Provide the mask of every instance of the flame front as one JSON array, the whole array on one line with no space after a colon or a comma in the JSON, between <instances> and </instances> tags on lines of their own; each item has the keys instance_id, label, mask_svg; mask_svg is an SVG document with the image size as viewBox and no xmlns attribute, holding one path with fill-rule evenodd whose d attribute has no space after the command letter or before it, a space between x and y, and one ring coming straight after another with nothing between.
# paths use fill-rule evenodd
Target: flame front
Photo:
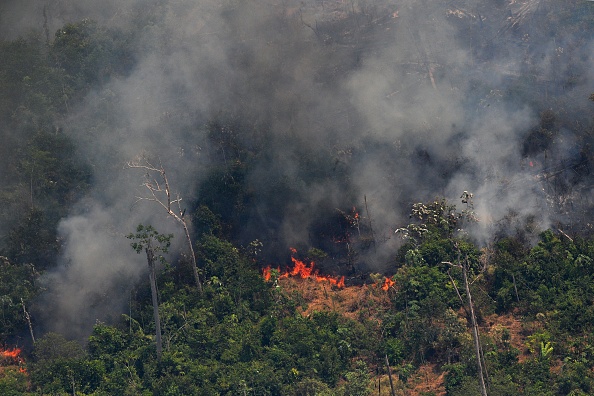
<instances>
[{"instance_id":1,"label":"flame front","mask_svg":"<svg viewBox=\"0 0 594 396\"><path fill-rule=\"evenodd\" d=\"M334 278L334 277L325 276L319 275L315 274L317 275L314 275L317 282L323 282L325 281L330 283L338 288L344 288L345 286L345 277L343 276Z\"/></svg>"},{"instance_id":2,"label":"flame front","mask_svg":"<svg viewBox=\"0 0 594 396\"><path fill-rule=\"evenodd\" d=\"M388 277L386 277L383 285L382 288L384 291L388 291L390 287L394 286L395 285L395 281Z\"/></svg>"},{"instance_id":3,"label":"flame front","mask_svg":"<svg viewBox=\"0 0 594 396\"><path fill-rule=\"evenodd\" d=\"M23 366L24 362L20 355L22 351L20 348L10 349L0 350L0 359L2 359L4 364L14 365L18 365L19 372L23 373L27 373L26 368Z\"/></svg>"},{"instance_id":4,"label":"flame front","mask_svg":"<svg viewBox=\"0 0 594 396\"><path fill-rule=\"evenodd\" d=\"M326 275L321 275L317 269L315 269L315 264L313 260L308 264L294 257L297 252L296 248L290 248L291 254L291 259L293 263L293 267L284 272L281 272L280 268L277 268L278 274L278 279L293 277L298 277L302 279L312 279L318 282L327 282L339 289L345 288L345 276L339 276L335 277ZM381 287L385 291L387 291L397 283L392 278L386 277ZM268 266L262 269L263 278L266 282L271 280L272 270L271 266ZM377 284L372 285L377 287Z\"/></svg>"},{"instance_id":5,"label":"flame front","mask_svg":"<svg viewBox=\"0 0 594 396\"><path fill-rule=\"evenodd\" d=\"M14 359L18 359L20 354L23 351L19 348L17 348L10 350L4 350L0 352L0 355L4 358Z\"/></svg>"},{"instance_id":6,"label":"flame front","mask_svg":"<svg viewBox=\"0 0 594 396\"><path fill-rule=\"evenodd\" d=\"M266 281L270 281L271 275L271 268L270 266L263 268L263 276L265 280Z\"/></svg>"},{"instance_id":7,"label":"flame front","mask_svg":"<svg viewBox=\"0 0 594 396\"><path fill-rule=\"evenodd\" d=\"M314 270L315 264L312 260L308 265L305 262L294 257L297 251L295 248L289 248L292 254L291 259L293 263L293 268L281 273L279 268L279 279L291 277L298 277L302 279L313 279L318 282L327 282L338 288L345 288L345 280L344 276L338 277L333 277L325 275L320 275L318 271ZM266 281L271 280L271 267L269 266L263 269L263 276Z\"/></svg>"},{"instance_id":8,"label":"flame front","mask_svg":"<svg viewBox=\"0 0 594 396\"><path fill-rule=\"evenodd\" d=\"M309 266L302 261L297 259L292 256L291 259L294 265L293 269L290 273L291 276L298 276L304 279L309 278L312 274L315 263L312 261Z\"/></svg>"}]
</instances>

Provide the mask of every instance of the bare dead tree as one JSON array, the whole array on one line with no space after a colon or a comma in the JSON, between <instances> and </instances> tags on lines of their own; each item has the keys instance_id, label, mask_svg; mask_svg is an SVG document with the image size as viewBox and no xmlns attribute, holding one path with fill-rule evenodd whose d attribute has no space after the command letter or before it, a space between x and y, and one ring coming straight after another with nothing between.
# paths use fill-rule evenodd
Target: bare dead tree
<instances>
[{"instance_id":1,"label":"bare dead tree","mask_svg":"<svg viewBox=\"0 0 594 396\"><path fill-rule=\"evenodd\" d=\"M142 184L148 191L148 196L138 197L136 203L143 200L155 202L159 205L176 221L182 225L190 251L190 256L195 283L200 293L202 293L202 285L199 274L196 256L189 230L188 224L185 218L185 209L183 210L181 206L182 199L177 192L173 197L165 169L162 165L156 166L151 163L147 159L143 158L138 160L127 162L128 168L136 168L146 171L144 182Z\"/></svg>"},{"instance_id":2,"label":"bare dead tree","mask_svg":"<svg viewBox=\"0 0 594 396\"><path fill-rule=\"evenodd\" d=\"M478 325L474 309L468 276L469 263L467 258L462 262L460 258L460 252L458 249L458 256L457 263L443 262L443 264L447 264L453 267L460 268L462 271L467 300L468 310L464 307L471 320L472 332L476 355L481 396L487 396L487 393L485 381L486 368L484 366L484 360L482 352L482 346L480 340ZM464 304L460 293L453 279L448 271L450 278L458 296L463 303Z\"/></svg>"},{"instance_id":3,"label":"bare dead tree","mask_svg":"<svg viewBox=\"0 0 594 396\"><path fill-rule=\"evenodd\" d=\"M26 309L24 301L22 297L21 298L21 303L23 310L24 315L29 327L30 334L33 344L35 344L35 339L32 325L31 320L30 314L29 313Z\"/></svg>"},{"instance_id":4,"label":"bare dead tree","mask_svg":"<svg viewBox=\"0 0 594 396\"><path fill-rule=\"evenodd\" d=\"M318 29L317 18L315 22L315 27L305 22L303 18L303 14L300 8L299 12L301 23L305 26L311 29L315 34L318 39L321 39Z\"/></svg>"}]
</instances>

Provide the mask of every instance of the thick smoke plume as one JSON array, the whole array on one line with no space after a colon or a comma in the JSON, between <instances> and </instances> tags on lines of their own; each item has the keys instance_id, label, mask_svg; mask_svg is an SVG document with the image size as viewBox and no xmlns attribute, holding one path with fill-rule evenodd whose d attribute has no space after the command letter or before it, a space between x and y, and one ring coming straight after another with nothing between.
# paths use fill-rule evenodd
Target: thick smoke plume
<instances>
[{"instance_id":1,"label":"thick smoke plume","mask_svg":"<svg viewBox=\"0 0 594 396\"><path fill-rule=\"evenodd\" d=\"M211 120L237 120L236 137L245 147L266 145L268 151L254 160L244 181L252 193L251 209L237 238L245 243L260 238L271 259L292 244L315 245L312 232L338 213L356 206L373 225L377 247L358 256L357 270L389 271L389 259L395 252L394 230L408 223L410 204L443 196L457 204L462 191L473 191L480 224L473 232L476 239L487 243L503 225L501 218L527 219L542 229L552 224L555 204L540 178L545 168L579 162L580 143L571 131L559 131L558 144L548 152L523 150L525 139L541 122L542 104L555 105L563 117L591 123L587 99L593 88L592 58L594 41L571 29L553 36L544 31L542 20L560 15L554 1L471 1L433 2L425 0L383 1L209 1L191 2L171 1L112 1L7 2L0 15L4 35L24 34L29 29L53 31L65 23L90 18L113 29L135 32L136 64L129 74L90 93L62 125L92 164L95 179L92 191L59 226L64 248L59 269L48 279L52 309L48 326L65 332L75 328L86 332L96 319L104 320L126 302L125 290L143 274L145 263L131 251L124 236L140 222L158 224L166 232L176 232L181 245L182 233L150 202L134 203L143 174L125 168L126 162L143 155L162 162L174 185L189 205L210 169L233 160L223 140L212 139L206 126ZM564 6L592 14L583 1L573 1Z\"/></svg>"}]
</instances>

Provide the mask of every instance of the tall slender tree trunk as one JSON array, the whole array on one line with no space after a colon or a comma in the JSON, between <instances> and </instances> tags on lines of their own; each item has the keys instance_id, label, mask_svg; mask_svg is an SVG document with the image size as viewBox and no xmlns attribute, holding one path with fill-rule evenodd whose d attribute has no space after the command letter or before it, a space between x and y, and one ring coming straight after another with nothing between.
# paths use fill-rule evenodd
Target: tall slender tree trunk
<instances>
[{"instance_id":1,"label":"tall slender tree trunk","mask_svg":"<svg viewBox=\"0 0 594 396\"><path fill-rule=\"evenodd\" d=\"M387 354L385 354L385 362L388 374L391 391L391 395L394 396L395 396L395 392L393 383L391 370Z\"/></svg>"},{"instance_id":2,"label":"tall slender tree trunk","mask_svg":"<svg viewBox=\"0 0 594 396\"><path fill-rule=\"evenodd\" d=\"M520 301L517 288L515 276L512 272L512 276L513 284L517 301L519 303Z\"/></svg>"},{"instance_id":3,"label":"tall slender tree trunk","mask_svg":"<svg viewBox=\"0 0 594 396\"><path fill-rule=\"evenodd\" d=\"M166 210L168 214L182 225L189 246L194 278L198 291L202 294L203 290L199 274L197 261L190 234L187 222L184 217L185 209L182 211L181 202L182 198L178 195L172 199L171 191L165 169L161 166L155 167L147 161L141 162L129 162L128 165L131 168L139 168L147 171L145 182L143 184L150 192L150 197L139 197L138 200L147 200L156 202ZM162 181L162 185L155 179L151 176L151 172L157 172L161 177ZM172 209L172 204L177 205L177 212Z\"/></svg>"},{"instance_id":4,"label":"tall slender tree trunk","mask_svg":"<svg viewBox=\"0 0 594 396\"><path fill-rule=\"evenodd\" d=\"M162 350L162 342L161 331L160 318L158 306L158 301L156 281L155 268L155 258L153 250L149 239L147 247L145 248L149 269L149 277L150 283L154 317L155 322L156 334L156 344L157 358L159 362L161 360Z\"/></svg>"},{"instance_id":5,"label":"tall slender tree trunk","mask_svg":"<svg viewBox=\"0 0 594 396\"><path fill-rule=\"evenodd\" d=\"M33 344L35 344L35 339L32 325L31 320L31 318L27 310L26 309L24 301L22 297L21 298L21 302L23 310L23 312L27 321L30 333L30 334Z\"/></svg>"},{"instance_id":6,"label":"tall slender tree trunk","mask_svg":"<svg viewBox=\"0 0 594 396\"><path fill-rule=\"evenodd\" d=\"M487 396L486 386L483 373L484 373L481 354L481 350L478 327L475 314L473 305L472 298L469 286L467 270L467 261L461 264L467 297L470 313L473 332L473 336L475 347L478 368L479 382L481 393L482 396Z\"/></svg>"},{"instance_id":7,"label":"tall slender tree trunk","mask_svg":"<svg viewBox=\"0 0 594 396\"><path fill-rule=\"evenodd\" d=\"M189 247L191 256L193 273L195 282L199 291L202 295L203 290L199 275L197 262L196 257L188 227L185 219L181 218L181 221Z\"/></svg>"}]
</instances>

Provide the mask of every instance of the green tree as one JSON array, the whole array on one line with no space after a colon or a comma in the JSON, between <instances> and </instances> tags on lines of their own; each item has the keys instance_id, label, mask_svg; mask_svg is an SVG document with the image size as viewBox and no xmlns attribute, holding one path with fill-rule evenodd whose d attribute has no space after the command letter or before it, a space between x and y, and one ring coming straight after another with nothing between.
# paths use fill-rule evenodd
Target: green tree
<instances>
[{"instance_id":1,"label":"green tree","mask_svg":"<svg viewBox=\"0 0 594 396\"><path fill-rule=\"evenodd\" d=\"M100 361L90 360L82 346L77 341L68 341L62 335L55 333L48 333L37 341L33 350L33 360L31 372L32 387L44 394L81 393L85 394L94 392L99 386L104 374L104 367Z\"/></svg>"},{"instance_id":2,"label":"green tree","mask_svg":"<svg viewBox=\"0 0 594 396\"><path fill-rule=\"evenodd\" d=\"M139 254L143 249L146 253L149 270L149 278L151 289L151 293L153 308L153 312L156 330L155 336L157 355L158 360L161 360L162 350L162 344L161 323L159 315L159 305L157 292L156 273L155 269L157 260L164 263L165 260L161 253L167 253L170 246L173 234L161 234L151 226L145 226L139 223L135 234L130 234L126 237L135 241L131 243L132 248Z\"/></svg>"},{"instance_id":3,"label":"green tree","mask_svg":"<svg viewBox=\"0 0 594 396\"><path fill-rule=\"evenodd\" d=\"M343 396L366 396L371 395L370 385L371 383L371 379L369 373L368 368L365 362L361 360L357 360L355 364L354 370L347 373L345 375L347 382L344 386Z\"/></svg>"},{"instance_id":4,"label":"green tree","mask_svg":"<svg viewBox=\"0 0 594 396\"><path fill-rule=\"evenodd\" d=\"M29 325L27 308L32 304L39 291L39 287L37 283L39 274L31 264L13 264L5 257L0 256L0 339L5 340L12 338L25 331Z\"/></svg>"},{"instance_id":5,"label":"green tree","mask_svg":"<svg viewBox=\"0 0 594 396\"><path fill-rule=\"evenodd\" d=\"M69 23L57 30L55 37L50 47L50 54L55 63L56 67L64 71L64 75L62 81L63 93L67 100L75 99L82 93L86 93L90 87L106 82L113 75L127 74L133 64L134 58L126 36L120 31L106 29L91 19L84 19L75 23Z\"/></svg>"},{"instance_id":6,"label":"green tree","mask_svg":"<svg viewBox=\"0 0 594 396\"><path fill-rule=\"evenodd\" d=\"M28 377L25 373L20 371L20 370L8 368L4 368L0 376L0 393L4 396L19 396L26 395L29 387L28 382Z\"/></svg>"}]
</instances>

